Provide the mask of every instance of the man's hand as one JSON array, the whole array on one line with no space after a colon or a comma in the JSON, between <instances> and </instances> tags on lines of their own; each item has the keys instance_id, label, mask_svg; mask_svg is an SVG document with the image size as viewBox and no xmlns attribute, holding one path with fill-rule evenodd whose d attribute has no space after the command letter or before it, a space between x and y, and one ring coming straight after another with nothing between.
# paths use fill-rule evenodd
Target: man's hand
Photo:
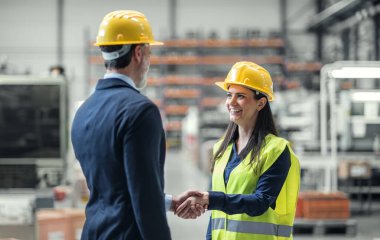
<instances>
[{"instance_id":1,"label":"man's hand","mask_svg":"<svg viewBox=\"0 0 380 240\"><path fill-rule=\"evenodd\" d=\"M185 201L190 197L202 197L203 195L203 193L199 191L195 190L189 190L187 191L186 191L177 196L173 196L172 204L170 210L177 214L177 208ZM198 217L203 213L205 212L203 205L196 205L190 210L186 211L186 217L194 219Z\"/></svg>"},{"instance_id":2,"label":"man's hand","mask_svg":"<svg viewBox=\"0 0 380 240\"><path fill-rule=\"evenodd\" d=\"M197 195L193 195L189 197L184 201L183 201L181 205L176 208L175 213L177 215L182 218L186 219L191 218L197 218L195 217L194 217L194 213L198 213L197 214L196 216L200 216L200 212L203 213L207 208L209 204L209 196L208 192L198 192L198 194Z\"/></svg>"}]
</instances>

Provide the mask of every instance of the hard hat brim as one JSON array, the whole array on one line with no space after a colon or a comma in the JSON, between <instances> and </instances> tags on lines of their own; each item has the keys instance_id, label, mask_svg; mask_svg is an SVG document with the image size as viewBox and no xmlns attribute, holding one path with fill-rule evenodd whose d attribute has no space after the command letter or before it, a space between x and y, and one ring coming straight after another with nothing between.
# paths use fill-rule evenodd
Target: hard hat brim
<instances>
[{"instance_id":1,"label":"hard hat brim","mask_svg":"<svg viewBox=\"0 0 380 240\"><path fill-rule=\"evenodd\" d=\"M228 91L228 85L224 82L215 82L215 86L216 85L226 91Z\"/></svg>"},{"instance_id":2,"label":"hard hat brim","mask_svg":"<svg viewBox=\"0 0 380 240\"><path fill-rule=\"evenodd\" d=\"M215 82L216 85L225 91L228 91L229 86L232 85L237 85L242 86L255 91L258 91L266 96L267 96L269 102L274 100L274 96L269 96L266 94L260 89L255 89L245 84L236 82Z\"/></svg>"},{"instance_id":3,"label":"hard hat brim","mask_svg":"<svg viewBox=\"0 0 380 240\"><path fill-rule=\"evenodd\" d=\"M164 42L157 41L153 41L155 42L148 43L153 46L157 46L164 45Z\"/></svg>"},{"instance_id":4,"label":"hard hat brim","mask_svg":"<svg viewBox=\"0 0 380 240\"><path fill-rule=\"evenodd\" d=\"M94 46L106 46L119 45L136 44L148 44L152 46L157 46L164 45L164 42L157 41L145 42L130 42L126 41L124 42L110 42L94 43Z\"/></svg>"}]
</instances>

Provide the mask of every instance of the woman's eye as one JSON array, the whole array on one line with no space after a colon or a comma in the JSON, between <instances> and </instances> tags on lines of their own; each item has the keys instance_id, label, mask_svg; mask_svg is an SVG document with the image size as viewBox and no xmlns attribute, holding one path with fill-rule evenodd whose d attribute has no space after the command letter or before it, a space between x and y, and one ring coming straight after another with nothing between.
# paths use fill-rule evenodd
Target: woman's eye
<instances>
[{"instance_id":1,"label":"woman's eye","mask_svg":"<svg viewBox=\"0 0 380 240\"><path fill-rule=\"evenodd\" d=\"M231 98L232 96L232 94L228 93L227 94L227 98Z\"/></svg>"},{"instance_id":2,"label":"woman's eye","mask_svg":"<svg viewBox=\"0 0 380 240\"><path fill-rule=\"evenodd\" d=\"M246 97L243 95L238 95L238 99L244 99Z\"/></svg>"}]
</instances>

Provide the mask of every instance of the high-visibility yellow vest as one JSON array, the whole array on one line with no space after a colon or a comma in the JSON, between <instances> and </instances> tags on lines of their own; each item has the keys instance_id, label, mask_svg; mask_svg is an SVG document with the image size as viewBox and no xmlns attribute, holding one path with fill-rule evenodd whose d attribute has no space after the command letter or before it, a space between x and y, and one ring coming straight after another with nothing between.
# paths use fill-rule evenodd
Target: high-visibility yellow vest
<instances>
[{"instance_id":1,"label":"high-visibility yellow vest","mask_svg":"<svg viewBox=\"0 0 380 240\"><path fill-rule=\"evenodd\" d=\"M212 180L212 191L220 191L229 194L254 194L259 177L275 162L287 146L290 153L291 166L284 184L277 198L275 210L269 207L265 213L259 216L252 217L246 214L240 214L228 215L221 211L213 210L211 222L212 226L212 240L250 240L254 239L267 240L273 240L292 239L292 230L295 214L300 182L300 168L299 161L290 147L288 141L282 138L269 134L265 138L266 144L260 153L260 163L249 164L251 153L231 172L227 186L224 182L224 171L230 157L232 148L232 143L228 146L222 157L215 162ZM214 154L219 147L222 141L219 141L214 147Z\"/></svg>"}]
</instances>

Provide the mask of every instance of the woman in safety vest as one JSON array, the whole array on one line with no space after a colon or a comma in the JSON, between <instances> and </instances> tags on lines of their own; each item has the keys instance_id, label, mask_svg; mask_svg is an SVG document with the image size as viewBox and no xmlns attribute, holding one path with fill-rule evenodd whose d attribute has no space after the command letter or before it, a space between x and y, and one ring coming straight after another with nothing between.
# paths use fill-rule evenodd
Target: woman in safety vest
<instances>
[{"instance_id":1,"label":"woman in safety vest","mask_svg":"<svg viewBox=\"0 0 380 240\"><path fill-rule=\"evenodd\" d=\"M227 92L226 106L230 117L230 122L224 135L213 147L212 191L204 192L202 197L191 197L175 210L179 216L186 218L196 204L207 205L212 212L208 228L206 239L218 240L287 239L292 239L292 231L300 183L300 171L299 162L286 139L278 137L269 103L274 99L273 84L269 72L261 66L251 62L237 62L231 69L224 82L215 83Z\"/></svg>"}]
</instances>

